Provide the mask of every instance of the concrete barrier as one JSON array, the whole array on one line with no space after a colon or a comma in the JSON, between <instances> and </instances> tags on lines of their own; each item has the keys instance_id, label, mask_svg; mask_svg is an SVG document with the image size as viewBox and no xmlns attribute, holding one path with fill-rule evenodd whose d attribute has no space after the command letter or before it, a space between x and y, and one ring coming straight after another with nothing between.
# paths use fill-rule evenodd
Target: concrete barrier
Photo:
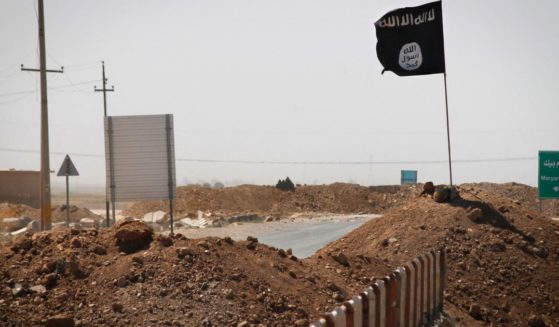
<instances>
[{"instance_id":1,"label":"concrete barrier","mask_svg":"<svg viewBox=\"0 0 559 327\"><path fill-rule=\"evenodd\" d=\"M343 304L346 310L346 325L349 327L363 327L363 299L361 295L356 295L352 299L348 301Z\"/></svg>"},{"instance_id":2,"label":"concrete barrier","mask_svg":"<svg viewBox=\"0 0 559 327\"><path fill-rule=\"evenodd\" d=\"M427 268L427 264L426 260L424 256L418 257L420 264L420 293L421 295L420 300L419 323L422 325L424 325L426 321L425 313L428 311L427 306L428 301L427 296L427 285L428 281Z\"/></svg>"},{"instance_id":3,"label":"concrete barrier","mask_svg":"<svg viewBox=\"0 0 559 327\"><path fill-rule=\"evenodd\" d=\"M376 323L377 312L376 309L376 303L377 299L373 287L369 287L365 290L364 294L366 295L368 302L368 319L362 319L367 322L369 327L374 327Z\"/></svg>"},{"instance_id":4,"label":"concrete barrier","mask_svg":"<svg viewBox=\"0 0 559 327\"><path fill-rule=\"evenodd\" d=\"M393 272L391 275L384 277L386 288L386 323L385 321L386 326L396 326L396 322L397 310L396 306L398 294L397 287L398 289L398 284Z\"/></svg>"},{"instance_id":5,"label":"concrete barrier","mask_svg":"<svg viewBox=\"0 0 559 327\"><path fill-rule=\"evenodd\" d=\"M432 312L433 306L433 290L432 292L434 278L433 277L433 263L434 261L429 253L427 253L426 255L425 253L426 263L426 268L427 272L426 281L427 285L426 286L426 297L427 303L426 301L426 306L425 317L426 315L428 321L430 321L430 313Z\"/></svg>"},{"instance_id":6,"label":"concrete barrier","mask_svg":"<svg viewBox=\"0 0 559 327\"><path fill-rule=\"evenodd\" d=\"M435 292L434 296L435 300L435 310L438 311L440 310L442 304L441 293L441 255L439 251L432 253L435 258Z\"/></svg>"},{"instance_id":7,"label":"concrete barrier","mask_svg":"<svg viewBox=\"0 0 559 327\"><path fill-rule=\"evenodd\" d=\"M414 294L415 292L413 310L414 310L413 317L413 321L412 326L417 326L421 323L421 319L422 287L422 276L421 263L419 258L415 258L412 262L415 272L414 280L415 278L415 287Z\"/></svg>"},{"instance_id":8,"label":"concrete barrier","mask_svg":"<svg viewBox=\"0 0 559 327\"><path fill-rule=\"evenodd\" d=\"M398 288L398 294L396 306L397 306L397 311L396 324L399 326L404 326L406 319L405 313L406 309L406 300L407 296L405 295L409 292L407 282L407 274L404 267L398 267L394 272L398 285L397 290Z\"/></svg>"},{"instance_id":9,"label":"concrete barrier","mask_svg":"<svg viewBox=\"0 0 559 327\"><path fill-rule=\"evenodd\" d=\"M446 257L446 253L443 251L439 251L440 259L440 278L439 285L440 283L439 294L440 303L439 306L440 306L439 310L442 310L443 306L444 298L444 291L446 287L447 273Z\"/></svg>"},{"instance_id":10,"label":"concrete barrier","mask_svg":"<svg viewBox=\"0 0 559 327\"><path fill-rule=\"evenodd\" d=\"M414 259L403 266L396 269L389 275L377 280L362 292L324 315L309 326L314 327L416 327L425 325L432 321L436 314L443 310L444 292L446 284L446 255L444 251L433 251Z\"/></svg>"},{"instance_id":11,"label":"concrete barrier","mask_svg":"<svg viewBox=\"0 0 559 327\"><path fill-rule=\"evenodd\" d=\"M336 308L330 313L333 318L334 324L334 326L338 327L348 327L346 323L346 309L344 306L340 306Z\"/></svg>"},{"instance_id":12,"label":"concrete barrier","mask_svg":"<svg viewBox=\"0 0 559 327\"><path fill-rule=\"evenodd\" d=\"M309 327L326 327L328 324L327 320L323 317L321 317L316 321L310 324ZM331 326L333 326L332 324Z\"/></svg>"},{"instance_id":13,"label":"concrete barrier","mask_svg":"<svg viewBox=\"0 0 559 327\"><path fill-rule=\"evenodd\" d=\"M325 327L327 326L327 322L325 318L321 317L316 321L310 324L309 327Z\"/></svg>"},{"instance_id":14,"label":"concrete barrier","mask_svg":"<svg viewBox=\"0 0 559 327\"><path fill-rule=\"evenodd\" d=\"M375 303L375 323L374 327L386 327L386 305L387 301L386 296L386 288L384 280L377 280L373 285L374 295L376 300Z\"/></svg>"}]
</instances>

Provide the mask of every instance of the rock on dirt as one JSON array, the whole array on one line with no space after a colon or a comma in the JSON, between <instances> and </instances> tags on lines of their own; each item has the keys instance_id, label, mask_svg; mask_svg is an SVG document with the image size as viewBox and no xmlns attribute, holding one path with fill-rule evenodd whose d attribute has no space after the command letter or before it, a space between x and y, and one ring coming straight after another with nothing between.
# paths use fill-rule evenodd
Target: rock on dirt
<instances>
[{"instance_id":1,"label":"rock on dirt","mask_svg":"<svg viewBox=\"0 0 559 327\"><path fill-rule=\"evenodd\" d=\"M349 261L347 257L343 252L338 252L340 253L333 254L332 257L335 261L342 265L346 267L348 267L350 266Z\"/></svg>"},{"instance_id":2,"label":"rock on dirt","mask_svg":"<svg viewBox=\"0 0 559 327\"><path fill-rule=\"evenodd\" d=\"M149 246L150 242L152 241L153 231L149 226L141 222L137 221L127 221L121 223L117 225L114 234L116 240L116 244L120 247L122 251L127 252L133 252L146 247Z\"/></svg>"},{"instance_id":3,"label":"rock on dirt","mask_svg":"<svg viewBox=\"0 0 559 327\"><path fill-rule=\"evenodd\" d=\"M21 284L17 283L16 283L12 289L11 287L11 291L12 295L17 297L23 293L23 288Z\"/></svg>"},{"instance_id":4,"label":"rock on dirt","mask_svg":"<svg viewBox=\"0 0 559 327\"><path fill-rule=\"evenodd\" d=\"M429 181L430 182L426 182L423 186L423 192L420 194L424 194L433 195L435 191L436 190L433 182Z\"/></svg>"},{"instance_id":5,"label":"rock on dirt","mask_svg":"<svg viewBox=\"0 0 559 327\"><path fill-rule=\"evenodd\" d=\"M466 212L467 217L474 222L476 222L481 218L483 217L483 213L481 209L479 208L468 208Z\"/></svg>"},{"instance_id":6,"label":"rock on dirt","mask_svg":"<svg viewBox=\"0 0 559 327\"><path fill-rule=\"evenodd\" d=\"M45 323L45 327L73 327L75 326L75 322L73 318L69 315L62 314L58 315L52 316L48 318L47 319Z\"/></svg>"},{"instance_id":7,"label":"rock on dirt","mask_svg":"<svg viewBox=\"0 0 559 327\"><path fill-rule=\"evenodd\" d=\"M474 319L479 320L482 318L482 309L479 304L474 304L470 305L468 312Z\"/></svg>"},{"instance_id":8,"label":"rock on dirt","mask_svg":"<svg viewBox=\"0 0 559 327\"><path fill-rule=\"evenodd\" d=\"M548 327L549 325L545 322L541 316L535 315L530 315L532 316L528 317L528 326L531 327Z\"/></svg>"},{"instance_id":9,"label":"rock on dirt","mask_svg":"<svg viewBox=\"0 0 559 327\"><path fill-rule=\"evenodd\" d=\"M38 285L30 287L30 291L31 291L38 294L42 294L46 293L47 290L46 290L45 286L41 285Z\"/></svg>"}]
</instances>

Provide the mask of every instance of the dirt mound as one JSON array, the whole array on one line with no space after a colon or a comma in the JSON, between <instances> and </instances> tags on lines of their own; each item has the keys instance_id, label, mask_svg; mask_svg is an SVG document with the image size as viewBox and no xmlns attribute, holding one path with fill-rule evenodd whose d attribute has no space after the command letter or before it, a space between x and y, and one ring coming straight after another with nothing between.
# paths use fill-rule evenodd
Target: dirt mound
<instances>
[{"instance_id":1,"label":"dirt mound","mask_svg":"<svg viewBox=\"0 0 559 327\"><path fill-rule=\"evenodd\" d=\"M510 326L529 318L536 322L543 321L549 326L559 324L559 288L557 281L559 266L559 225L529 206L523 206L521 201L504 196L500 192L488 191L486 186L478 187L475 183L461 186L461 198L447 203L437 203L428 195L416 198L390 211L382 218L369 222L319 251L310 261L320 262L328 253L343 252L349 259L367 256L383 259L390 266L397 266L431 249L447 248L449 270L447 291L445 297L448 302L479 321L497 326Z\"/></svg>"},{"instance_id":2,"label":"dirt mound","mask_svg":"<svg viewBox=\"0 0 559 327\"><path fill-rule=\"evenodd\" d=\"M301 186L290 192L281 191L271 186L244 185L220 189L213 189L196 186L186 186L178 188L175 203L176 212L178 216L197 217L197 211L211 212L214 217L220 217L251 213L265 216L284 217L296 213L306 212L313 213L338 213L342 214L359 213L379 213L408 199L409 195L413 194L416 186L396 186L396 191L392 191L395 187L387 188L388 192L381 188L370 188L354 184L337 183L328 185ZM142 217L146 213L159 210L168 211L168 204L164 201L145 201L132 204L123 214L136 217Z\"/></svg>"},{"instance_id":3,"label":"dirt mound","mask_svg":"<svg viewBox=\"0 0 559 327\"><path fill-rule=\"evenodd\" d=\"M306 326L319 315L361 290L370 282L370 278L363 278L362 271L366 264L389 271L382 262L367 258L349 258L345 266L333 260L316 265L299 260L287 250L280 250L261 244L254 238L236 242L229 238L208 238L191 240L177 234L173 237L158 235L141 250L130 254L122 252L115 238L123 241L145 239L147 228L143 223L134 222L99 230L71 230L29 233L17 238L9 245L0 249L0 275L4 284L0 291L0 326L43 326L61 318L81 326L248 326L261 324L267 326ZM140 231L141 236L131 236L130 231ZM124 229L126 237L117 236Z\"/></svg>"},{"instance_id":4,"label":"dirt mound","mask_svg":"<svg viewBox=\"0 0 559 327\"><path fill-rule=\"evenodd\" d=\"M69 219L70 217L70 222L79 222L83 218L91 218L96 221L100 221L104 219L103 217L92 212L88 209L79 207L72 205L68 209L63 205L61 206L54 206L52 210L52 218L54 222L61 221L65 221L67 216L66 210L70 212Z\"/></svg>"},{"instance_id":5,"label":"dirt mound","mask_svg":"<svg viewBox=\"0 0 559 327\"><path fill-rule=\"evenodd\" d=\"M15 204L4 202L0 204L0 219L14 217L27 217L37 219L40 217L40 210L21 204Z\"/></svg>"},{"instance_id":6,"label":"dirt mound","mask_svg":"<svg viewBox=\"0 0 559 327\"><path fill-rule=\"evenodd\" d=\"M487 194L497 194L503 197L505 197L523 206L532 210L540 210L540 202L537 188L522 184L513 182L502 184L488 183L481 183L463 184L461 188L470 189L474 192L479 192ZM542 204L542 210L545 215L559 217L559 200L544 200Z\"/></svg>"}]
</instances>

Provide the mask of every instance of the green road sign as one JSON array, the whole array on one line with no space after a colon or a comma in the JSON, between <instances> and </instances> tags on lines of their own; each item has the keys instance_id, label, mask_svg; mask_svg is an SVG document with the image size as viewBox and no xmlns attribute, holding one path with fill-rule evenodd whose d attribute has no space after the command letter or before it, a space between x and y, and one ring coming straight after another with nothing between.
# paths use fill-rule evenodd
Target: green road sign
<instances>
[{"instance_id":1,"label":"green road sign","mask_svg":"<svg viewBox=\"0 0 559 327\"><path fill-rule=\"evenodd\" d=\"M543 199L555 199L559 198L559 151L539 151L539 172L538 183L539 197Z\"/></svg>"}]
</instances>

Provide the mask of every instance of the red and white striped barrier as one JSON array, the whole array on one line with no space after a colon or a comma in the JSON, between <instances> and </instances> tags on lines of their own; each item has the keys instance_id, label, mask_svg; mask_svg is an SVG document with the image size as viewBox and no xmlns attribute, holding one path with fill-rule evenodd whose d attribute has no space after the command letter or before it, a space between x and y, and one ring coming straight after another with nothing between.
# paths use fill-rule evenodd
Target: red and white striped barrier
<instances>
[{"instance_id":1,"label":"red and white striped barrier","mask_svg":"<svg viewBox=\"0 0 559 327\"><path fill-rule=\"evenodd\" d=\"M414 259L405 265L394 270L390 275L378 280L358 295L327 313L309 326L311 327L414 327L421 326L431 321L443 308L443 299L446 277L446 256L444 251L433 251Z\"/></svg>"}]
</instances>

